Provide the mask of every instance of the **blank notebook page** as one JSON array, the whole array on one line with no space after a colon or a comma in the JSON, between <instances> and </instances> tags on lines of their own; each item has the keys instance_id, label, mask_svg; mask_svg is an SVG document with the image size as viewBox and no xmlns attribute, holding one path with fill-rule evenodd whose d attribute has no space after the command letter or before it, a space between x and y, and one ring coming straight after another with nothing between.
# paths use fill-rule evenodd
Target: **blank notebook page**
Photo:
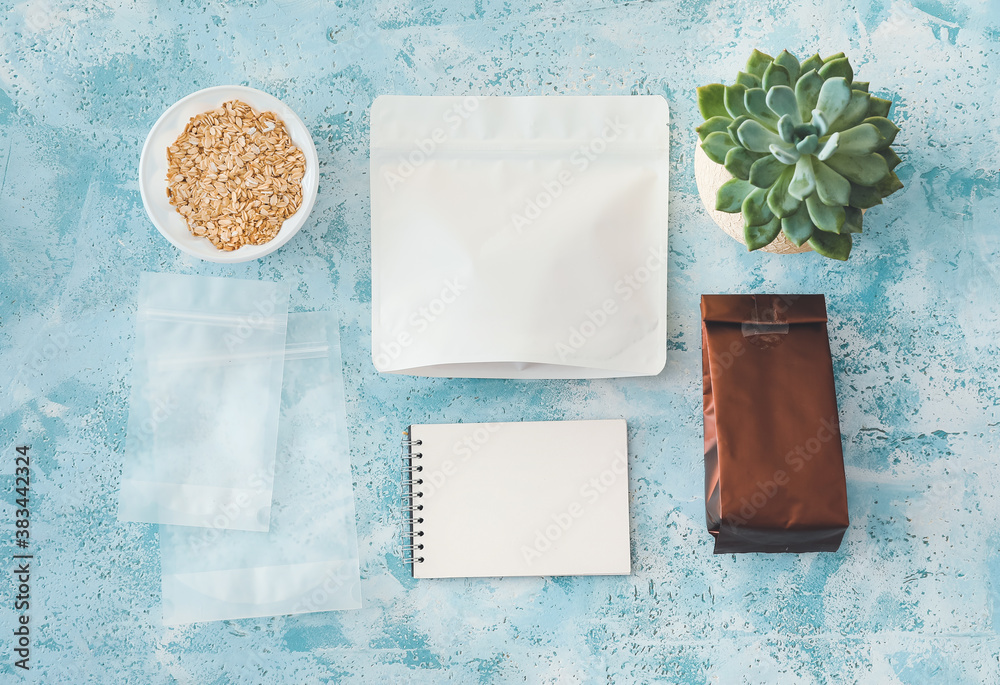
<instances>
[{"instance_id":1,"label":"blank notebook page","mask_svg":"<svg viewBox=\"0 0 1000 685\"><path fill-rule=\"evenodd\" d=\"M418 578L509 576L622 575L630 574L630 544L626 421L620 420L411 425L413 467L423 466L414 476L414 504L423 507L413 513L414 542L424 547L414 551L413 575Z\"/></svg>"}]
</instances>

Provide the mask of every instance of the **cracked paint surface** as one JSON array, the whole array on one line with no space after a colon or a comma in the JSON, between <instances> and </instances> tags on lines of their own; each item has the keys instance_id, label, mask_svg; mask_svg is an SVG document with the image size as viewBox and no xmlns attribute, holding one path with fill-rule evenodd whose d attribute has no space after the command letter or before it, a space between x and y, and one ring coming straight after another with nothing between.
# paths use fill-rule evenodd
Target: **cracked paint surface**
<instances>
[{"instance_id":1,"label":"cracked paint surface","mask_svg":"<svg viewBox=\"0 0 1000 685\"><path fill-rule=\"evenodd\" d=\"M999 483L1000 150L1000 13L994 3L965 0L753 2L746 0L516 3L487 0L155 2L31 0L7 6L0 20L0 441L4 502L0 530L12 531L13 445L32 443L32 534L36 552L32 617L34 671L16 672L3 634L2 682L145 683L341 682L1000 683L1000 510ZM589 381L457 380L378 376L371 364L367 109L380 94L662 94L672 107L668 367L655 378ZM294 311L336 308L341 318L365 606L364 610L164 628L159 615L159 555L155 528L115 520L130 380L136 288L142 270L288 280ZM629 421L634 563L631 577L413 581L397 556L398 435L409 422L616 418ZM704 292L821 292L827 294L853 524L837 554L713 556L704 520L698 296ZM904 189L869 212L849 263L747 252L711 224L694 189L695 86L733 78L754 46L773 54L845 51L874 94L893 97ZM292 242L262 261L230 266L195 262L165 243L145 217L135 178L139 152L149 127L166 107L195 89L228 82L261 88L286 101L309 125L321 157L320 195L311 218ZM12 626L12 585L0 582L0 622ZM4 533L0 549L9 560L12 536Z\"/></svg>"}]
</instances>

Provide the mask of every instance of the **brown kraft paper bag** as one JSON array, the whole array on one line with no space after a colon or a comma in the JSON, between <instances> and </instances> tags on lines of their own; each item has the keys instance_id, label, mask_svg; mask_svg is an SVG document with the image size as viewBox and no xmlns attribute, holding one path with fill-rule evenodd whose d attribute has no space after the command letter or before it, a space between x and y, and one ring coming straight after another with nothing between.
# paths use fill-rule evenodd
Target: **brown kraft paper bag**
<instances>
[{"instance_id":1,"label":"brown kraft paper bag","mask_svg":"<svg viewBox=\"0 0 1000 685\"><path fill-rule=\"evenodd\" d=\"M849 523L845 475L824 295L705 295L701 298L707 524L715 540L715 553L837 551Z\"/></svg>"}]
</instances>

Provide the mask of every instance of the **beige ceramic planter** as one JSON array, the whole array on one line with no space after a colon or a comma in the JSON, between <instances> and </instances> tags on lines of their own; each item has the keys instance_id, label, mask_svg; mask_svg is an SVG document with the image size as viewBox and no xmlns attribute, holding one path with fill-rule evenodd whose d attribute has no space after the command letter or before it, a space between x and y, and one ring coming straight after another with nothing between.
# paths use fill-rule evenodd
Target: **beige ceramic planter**
<instances>
[{"instance_id":1,"label":"beige ceramic planter","mask_svg":"<svg viewBox=\"0 0 1000 685\"><path fill-rule=\"evenodd\" d=\"M734 177L721 165L717 164L707 157L699 144L695 147L695 176L700 197L708 213L718 226L730 236L745 245L742 214L738 213L726 213L715 209L717 191L722 185ZM767 252L782 254L794 254L813 251L808 242L799 247L790 241L782 232L774 241L761 249Z\"/></svg>"}]
</instances>

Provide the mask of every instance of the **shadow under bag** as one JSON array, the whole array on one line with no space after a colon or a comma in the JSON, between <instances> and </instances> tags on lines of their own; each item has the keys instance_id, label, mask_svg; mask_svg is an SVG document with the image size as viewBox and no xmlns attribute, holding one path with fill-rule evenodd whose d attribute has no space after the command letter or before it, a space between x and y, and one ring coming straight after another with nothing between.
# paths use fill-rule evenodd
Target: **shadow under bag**
<instances>
[{"instance_id":1,"label":"shadow under bag","mask_svg":"<svg viewBox=\"0 0 1000 685\"><path fill-rule=\"evenodd\" d=\"M846 484L833 371L827 329L825 300L822 295L706 295L702 297L702 331L707 525L715 540L715 553L837 551L849 523Z\"/></svg>"}]
</instances>

